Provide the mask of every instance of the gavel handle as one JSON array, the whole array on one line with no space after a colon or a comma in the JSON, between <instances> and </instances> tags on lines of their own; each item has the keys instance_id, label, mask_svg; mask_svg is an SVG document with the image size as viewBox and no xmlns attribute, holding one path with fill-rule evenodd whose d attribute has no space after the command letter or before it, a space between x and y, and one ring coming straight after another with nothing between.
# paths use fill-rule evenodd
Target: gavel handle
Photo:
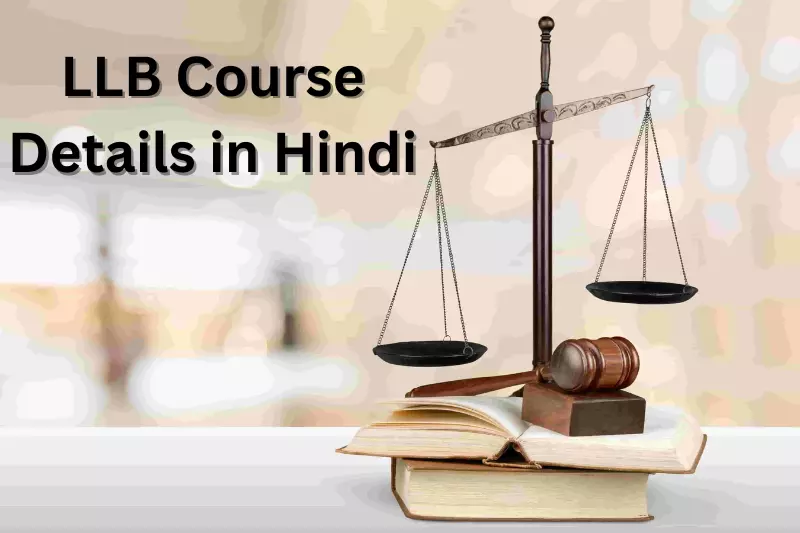
<instances>
[{"instance_id":1,"label":"gavel handle","mask_svg":"<svg viewBox=\"0 0 800 533\"><path fill-rule=\"evenodd\" d=\"M541 373L538 369L526 372L497 376L464 379L430 384L414 388L406 394L406 398L421 397L460 396L473 396L540 380Z\"/></svg>"}]
</instances>

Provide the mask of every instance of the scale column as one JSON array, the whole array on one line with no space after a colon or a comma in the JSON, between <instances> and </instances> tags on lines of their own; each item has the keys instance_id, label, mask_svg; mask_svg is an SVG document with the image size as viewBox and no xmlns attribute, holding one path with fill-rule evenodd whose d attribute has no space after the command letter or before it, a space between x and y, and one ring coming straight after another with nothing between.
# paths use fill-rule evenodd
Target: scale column
<instances>
[{"instance_id":1,"label":"scale column","mask_svg":"<svg viewBox=\"0 0 800 533\"><path fill-rule=\"evenodd\" d=\"M552 223L551 201L552 151L553 141L540 139L533 142L534 190L533 219L533 281L534 303L533 313L534 325L534 353L533 364L534 368L549 363L552 352Z\"/></svg>"},{"instance_id":2,"label":"scale column","mask_svg":"<svg viewBox=\"0 0 800 533\"><path fill-rule=\"evenodd\" d=\"M541 85L536 97L537 124L536 128L537 138L533 143L533 234L532 238L533 250L533 328L534 342L533 365L534 369L548 364L552 353L552 145L552 125L555 120L555 113L552 94L549 89L550 55L550 34L555 25L551 17L542 17L538 24L541 31Z\"/></svg>"}]
</instances>

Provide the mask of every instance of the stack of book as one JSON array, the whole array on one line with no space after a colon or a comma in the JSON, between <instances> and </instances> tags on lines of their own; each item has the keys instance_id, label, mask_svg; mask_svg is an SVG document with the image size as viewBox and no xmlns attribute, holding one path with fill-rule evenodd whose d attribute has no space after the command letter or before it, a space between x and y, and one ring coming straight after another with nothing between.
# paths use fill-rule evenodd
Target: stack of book
<instances>
[{"instance_id":1,"label":"stack of book","mask_svg":"<svg viewBox=\"0 0 800 533\"><path fill-rule=\"evenodd\" d=\"M521 398L475 396L467 397L407 398L387 403L388 411L383 419L360 429L348 445L339 449L339 453L391 457L391 489L406 516L417 519L444 520L542 520L639 521L653 519L648 512L646 487L649 475L658 473L689 474L694 472L704 449L706 437L693 419L679 409L666 406L647 406L644 434L568 437L528 423L521 419Z\"/></svg>"}]
</instances>

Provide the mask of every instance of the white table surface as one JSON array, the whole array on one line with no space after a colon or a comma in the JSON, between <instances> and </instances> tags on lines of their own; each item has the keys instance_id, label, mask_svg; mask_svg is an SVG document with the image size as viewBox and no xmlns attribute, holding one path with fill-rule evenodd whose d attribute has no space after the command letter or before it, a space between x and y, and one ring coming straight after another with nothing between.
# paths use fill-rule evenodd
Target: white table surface
<instances>
[{"instance_id":1,"label":"white table surface","mask_svg":"<svg viewBox=\"0 0 800 533\"><path fill-rule=\"evenodd\" d=\"M730 531L800 530L800 428L705 428L709 438L704 456L695 475L652 475L648 491L651 522L631 524L595 523L476 523L421 522L404 518L389 489L389 463L387 459L339 455L333 450L347 443L355 428L288 428L204 429L142 428L128 429L84 428L59 430L0 429L0 531L111 531L115 530L284 531L292 530L353 531L484 531L550 528L611 532L682 527Z\"/></svg>"}]
</instances>

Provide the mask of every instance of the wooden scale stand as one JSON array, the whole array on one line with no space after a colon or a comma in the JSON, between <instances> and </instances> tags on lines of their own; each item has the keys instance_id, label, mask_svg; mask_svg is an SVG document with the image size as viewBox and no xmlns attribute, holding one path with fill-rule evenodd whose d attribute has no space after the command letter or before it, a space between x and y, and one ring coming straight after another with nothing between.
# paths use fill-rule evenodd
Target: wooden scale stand
<instances>
[{"instance_id":1,"label":"wooden scale stand","mask_svg":"<svg viewBox=\"0 0 800 533\"><path fill-rule=\"evenodd\" d=\"M643 433L646 400L623 390L635 381L640 365L638 352L631 342L621 337L565 340L554 351L552 347L552 134L554 122L647 95L647 105L629 169L594 283L587 285L588 291L596 297L611 302L637 304L679 303L690 299L698 291L687 282L650 110L651 86L555 106L549 84L551 32L555 25L551 17L542 17L538 24L541 31L541 84L533 110L443 141L431 142L434 149L452 147L534 127L538 138L533 143L533 231L534 349L533 370L510 375L475 378L424 385L409 392L407 397L474 395L522 385L523 408L522 417L528 422L571 436ZM396 288L374 353L389 363L410 366L448 366L472 362L485 353L487 347L467 340L438 166L434 159L434 165L400 276L401 280L431 186L435 186L446 340L405 342L381 345L400 282ZM645 194L642 281L601 281L600 276L643 134L645 158ZM683 284L646 281L648 144L650 134L653 140L684 280ZM442 249L442 220L458 303L464 341L453 341L447 333L447 318L444 294L444 257Z\"/></svg>"}]
</instances>

